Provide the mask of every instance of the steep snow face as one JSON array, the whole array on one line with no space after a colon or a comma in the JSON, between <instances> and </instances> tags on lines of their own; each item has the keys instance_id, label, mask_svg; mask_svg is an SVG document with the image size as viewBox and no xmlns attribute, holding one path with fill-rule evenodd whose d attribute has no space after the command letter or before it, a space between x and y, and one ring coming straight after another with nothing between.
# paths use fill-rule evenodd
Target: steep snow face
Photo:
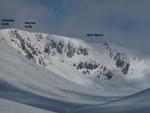
<instances>
[{"instance_id":1,"label":"steep snow face","mask_svg":"<svg viewBox=\"0 0 150 113\"><path fill-rule=\"evenodd\" d=\"M1 34L1 37L3 37L11 47L15 48L18 52L19 53L23 55L28 59L45 68L54 72L55 73L60 75L70 80L83 85L88 83L85 82L89 82L85 79L84 81L81 81L82 76L78 76L81 75L74 69L70 67L71 63L71 62L70 58L74 56L75 52L69 46L73 43L67 38L59 37L54 35L50 35L38 33L31 33L18 30L14 29L8 30L10 29L6 30L2 30L0 34ZM79 46L78 41L73 41L75 42L77 47L76 48L78 47L78 50L81 57L83 56L87 56L87 47L83 47ZM77 58L74 59L78 59L78 56ZM72 73L72 75L69 74ZM80 50L81 47L82 49ZM69 63L70 65L67 64Z\"/></svg>"},{"instance_id":2,"label":"steep snow face","mask_svg":"<svg viewBox=\"0 0 150 113\"><path fill-rule=\"evenodd\" d=\"M8 29L6 30L2 30L0 33L1 37L2 37L6 40L8 44L14 48L28 59L43 67L52 71L58 74L59 74L63 75L66 79L70 79L69 77L70 77L74 76L71 79L79 82L82 75L86 75L88 76L83 78L86 78L90 77L92 76L96 78L96 77L103 76L103 77L108 79L112 78L113 74L106 66L100 63L100 61L96 60L96 54L88 44L81 40L72 39L65 37L54 35L50 35L39 33L31 33L14 29ZM74 75L70 76L70 74L71 73ZM82 80L80 83L83 82Z\"/></svg>"},{"instance_id":3,"label":"steep snow face","mask_svg":"<svg viewBox=\"0 0 150 113\"><path fill-rule=\"evenodd\" d=\"M133 90L132 87L144 88L148 88L150 86L147 81L148 80L150 71L149 66L149 58L143 60L137 57L129 51L105 42L97 45L91 45L81 40L77 39L54 35L50 35L41 33L33 33L19 30L15 29L6 29L0 31L0 38L6 41L8 45L16 49L18 53L24 56L28 59L36 64L57 74L72 82L88 87L101 88L119 91L120 89L126 91L130 91L129 89Z\"/></svg>"},{"instance_id":4,"label":"steep snow face","mask_svg":"<svg viewBox=\"0 0 150 113\"><path fill-rule=\"evenodd\" d=\"M12 48L7 45L2 41L0 39L0 53L1 51L0 58L0 97L2 96L10 98L10 97L15 100L16 97L18 97L18 100L22 100L22 98L25 99L25 103L28 99L30 103L29 94L31 99L33 99L33 94L37 94L35 95L36 98L40 98L40 96L48 98L52 98L58 100L62 100L77 103L96 103L108 101L108 99L102 99L102 101L99 101L96 97L100 95L106 95L103 89L99 90L88 87L87 88L88 84L86 84L86 87L83 86L66 79L62 76L54 73L49 70L44 69L43 67L39 66L27 59L23 56L19 54ZM24 91L25 89L25 92L20 91L15 89L20 89ZM85 85L85 79L82 79ZM27 93L28 92L33 93L31 94ZM37 95L41 95L39 96L37 97ZM116 96L116 91L115 94ZM112 93L111 96L113 95Z\"/></svg>"}]
</instances>

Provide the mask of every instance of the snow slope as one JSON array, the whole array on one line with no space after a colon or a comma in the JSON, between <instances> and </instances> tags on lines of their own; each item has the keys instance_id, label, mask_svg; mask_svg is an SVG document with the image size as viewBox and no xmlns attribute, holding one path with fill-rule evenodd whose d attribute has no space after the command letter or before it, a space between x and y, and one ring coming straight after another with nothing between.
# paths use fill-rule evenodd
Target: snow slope
<instances>
[{"instance_id":1,"label":"snow slope","mask_svg":"<svg viewBox=\"0 0 150 113\"><path fill-rule=\"evenodd\" d=\"M11 101L3 99L0 99L0 112L3 113L55 113L53 112L52 112L41 109L29 106L22 104L21 104Z\"/></svg>"},{"instance_id":2,"label":"snow slope","mask_svg":"<svg viewBox=\"0 0 150 113\"><path fill-rule=\"evenodd\" d=\"M33 33L25 31L14 29L5 29L0 31L0 37L5 40L8 45L13 48L19 53L24 56L29 60L40 66L45 69L50 71L70 81L80 85L89 88L98 89L102 92L102 95L112 95L117 91L116 95L123 95L132 94L139 91L150 87L149 80L150 66L149 68L150 63L150 59L143 55L137 54L133 51L129 51L129 50L115 45L104 42L97 44L92 45L78 39L60 36L48 34L40 33Z\"/></svg>"},{"instance_id":3,"label":"snow slope","mask_svg":"<svg viewBox=\"0 0 150 113\"><path fill-rule=\"evenodd\" d=\"M87 108L79 109L81 110L77 110L73 113L101 113L99 112L106 113L134 113L132 112L141 113L149 113L150 111L150 89L146 89L148 90L145 90L136 94L129 96L126 97L115 101L109 102L105 104L97 106Z\"/></svg>"},{"instance_id":4,"label":"snow slope","mask_svg":"<svg viewBox=\"0 0 150 113\"><path fill-rule=\"evenodd\" d=\"M19 106L19 104L24 104L33 107L38 107L38 108L50 111L59 112L63 113L71 110L71 111L84 106L94 105L96 104L108 102L108 101L117 99L117 97L104 98L100 96L99 95L101 91L94 89L86 87L82 85L76 84L60 75L58 75L32 62L25 57L21 54L20 54L11 47L7 45L7 44L4 40L0 40L0 94L0 98L5 99L6 99L13 102L8 103L7 103L10 107L5 111L9 111L15 106ZM13 104L11 107L11 103L14 103L18 103L17 105ZM22 107L15 112L19 112L21 108ZM29 111L30 109L27 108Z\"/></svg>"},{"instance_id":5,"label":"snow slope","mask_svg":"<svg viewBox=\"0 0 150 113\"><path fill-rule=\"evenodd\" d=\"M119 106L122 102L127 109L130 110L130 104L136 111L137 109L133 103L136 102L129 99L129 104L127 103L125 99L117 100L126 95L129 95L140 91L150 87L149 79L150 81L150 62L149 58L144 55L135 53L126 49L107 43L103 43L91 45L81 40L78 40L74 38L69 38L61 36L44 34L42 33L33 33L25 31L14 29L6 29L4 30L0 30L0 98L11 101L12 102L6 102L11 108L11 104L14 103L14 106L22 106L26 109L27 108L23 106L29 106L34 109L38 108L50 111L61 113L65 113L75 111L83 108L84 113L87 108L89 112L93 110L99 111L103 111L103 106L108 105L112 106L111 103L115 101ZM148 104L147 102L144 107L144 101L140 108L146 109ZM144 93L139 98L145 99L144 95L149 95ZM88 106L100 105L104 105L90 108ZM148 99L146 96L147 101L148 103ZM106 111L108 113L111 111ZM134 100L134 96L132 96Z\"/></svg>"},{"instance_id":6,"label":"snow slope","mask_svg":"<svg viewBox=\"0 0 150 113\"><path fill-rule=\"evenodd\" d=\"M75 92L83 94L96 95L98 96L100 92L99 90L94 89L90 88L92 89L89 92L89 88L81 85L75 84L75 83L68 80L63 77L43 68L28 60L23 56L19 54L12 48L8 46L7 45L4 41L1 41L0 44L0 53L1 51L0 58L0 80L4 81L10 84L14 87L20 88L20 89L24 90L47 97L59 99L63 100L67 100L75 102L76 100L80 102L81 101L82 102L82 96L79 96L76 94L75 93ZM85 99L83 99L83 102L85 103L92 102L90 98L90 95L89 97L83 96ZM77 98L72 98L72 96L76 97ZM84 102L86 99L88 100L85 102ZM96 101L98 100L93 100Z\"/></svg>"}]
</instances>

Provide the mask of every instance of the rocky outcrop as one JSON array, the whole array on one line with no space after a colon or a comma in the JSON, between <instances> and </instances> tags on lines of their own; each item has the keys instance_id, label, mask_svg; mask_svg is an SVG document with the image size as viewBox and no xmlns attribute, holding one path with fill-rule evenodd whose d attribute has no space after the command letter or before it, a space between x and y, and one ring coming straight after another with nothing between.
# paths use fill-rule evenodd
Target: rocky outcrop
<instances>
[{"instance_id":1,"label":"rocky outcrop","mask_svg":"<svg viewBox=\"0 0 150 113\"><path fill-rule=\"evenodd\" d=\"M82 45L77 44L70 40L56 39L57 40L50 38L52 37L45 36L45 39L42 34L38 33L35 34L35 38L34 40L35 42L33 44L31 37L26 36L24 37L20 34L19 34L17 30L11 30L11 39L10 39L12 43L17 45L21 51L23 51L27 59L28 59L44 67L48 66L50 65L49 58L57 56L58 58L58 56L63 59L59 60L63 63L65 63L65 61L63 58L63 57L70 59L68 60L70 64L71 65L76 69L84 75L88 75L95 74L93 75L97 77L95 78L99 78L102 76L107 77L105 78L110 79L113 77L113 73L105 66L101 64L96 62L96 59L90 59L93 61L87 60L80 60L78 63L73 59L76 55L78 59L81 55L83 59L84 59L84 56L90 56L92 52L89 52L92 50L87 47L81 44ZM130 68L130 63L128 57L123 53L114 51L110 45L109 43L104 42L103 44L106 49L107 51L108 49L110 59L113 61L117 69L120 70L123 74L127 74ZM41 41L43 45L41 47L43 48L36 47L34 46L37 42L41 44Z\"/></svg>"},{"instance_id":2,"label":"rocky outcrop","mask_svg":"<svg viewBox=\"0 0 150 113\"><path fill-rule=\"evenodd\" d=\"M81 62L77 65L77 69L83 69L84 68L92 70L98 68L98 66L101 64L91 63L85 62Z\"/></svg>"},{"instance_id":3,"label":"rocky outcrop","mask_svg":"<svg viewBox=\"0 0 150 113\"><path fill-rule=\"evenodd\" d=\"M57 52L60 54L64 53L63 52L64 45L62 41L59 41L56 47L57 47Z\"/></svg>"},{"instance_id":4,"label":"rocky outcrop","mask_svg":"<svg viewBox=\"0 0 150 113\"><path fill-rule=\"evenodd\" d=\"M71 58L75 55L84 55L84 56L88 55L88 49L81 46L78 47L76 46L72 43L68 41L66 45L63 41L61 41L57 42L53 40L50 40L50 38L46 44L45 44L44 48L44 52L47 53L55 55L56 54L64 54L69 58Z\"/></svg>"},{"instance_id":5,"label":"rocky outcrop","mask_svg":"<svg viewBox=\"0 0 150 113\"><path fill-rule=\"evenodd\" d=\"M43 53L48 54L49 57L55 57L56 54L61 56L63 53L63 56L66 55L66 57L70 59L76 55L81 55L85 56L89 55L89 53L88 48L84 47L83 47L80 45L78 46L69 41L67 42L62 41L58 41L51 39L47 39L47 41L46 41L43 49L43 52L42 51L37 48L34 47L30 40L30 38L25 39L19 35L19 34L15 29L13 32L12 30L13 38L10 40L14 43L18 43L17 44L20 48L26 55L25 55L27 59L31 60L40 65L44 67L48 66L50 64L47 64L43 55ZM84 75L89 75L93 72L96 72L96 78L99 78L100 76L104 76L108 79L110 79L114 76L113 75L106 67L99 64L95 62L84 61L83 63L82 61L77 64L78 63L74 63L73 67L74 67ZM43 39L42 35L38 34L36 34L36 39L38 42L42 40ZM127 70L127 68L123 68L122 72L123 70L124 74ZM120 65L117 61L116 65L121 67L121 63ZM116 59L119 57L115 58Z\"/></svg>"},{"instance_id":6,"label":"rocky outcrop","mask_svg":"<svg viewBox=\"0 0 150 113\"><path fill-rule=\"evenodd\" d=\"M88 51L87 48L84 48L80 46L79 47L77 50L77 54L80 55L81 54L85 56L88 55Z\"/></svg>"},{"instance_id":7,"label":"rocky outcrop","mask_svg":"<svg viewBox=\"0 0 150 113\"><path fill-rule=\"evenodd\" d=\"M13 37L16 37L14 38L18 39L20 45L19 48L21 45L21 48L24 52L25 53L27 54L25 55L27 59L28 57L28 59L33 61L36 62L36 60L34 56L34 55L38 55L37 54L34 48L29 44L20 36L16 30L12 33L14 34ZM13 40L10 41L15 42Z\"/></svg>"},{"instance_id":8,"label":"rocky outcrop","mask_svg":"<svg viewBox=\"0 0 150 113\"><path fill-rule=\"evenodd\" d=\"M40 33L35 35L37 40L38 41L39 41L44 38L42 36Z\"/></svg>"},{"instance_id":9,"label":"rocky outcrop","mask_svg":"<svg viewBox=\"0 0 150 113\"><path fill-rule=\"evenodd\" d=\"M76 51L76 49L74 45L73 44L69 42L66 49L66 54L69 58L74 56L74 55Z\"/></svg>"},{"instance_id":10,"label":"rocky outcrop","mask_svg":"<svg viewBox=\"0 0 150 113\"><path fill-rule=\"evenodd\" d=\"M105 42L103 43L107 50L108 50L110 58L112 58L114 61L117 68L120 69L123 74L127 74L129 70L130 66L129 57L128 59L126 55L125 54L125 53L118 52L114 51L113 50L108 43Z\"/></svg>"},{"instance_id":11,"label":"rocky outcrop","mask_svg":"<svg viewBox=\"0 0 150 113\"><path fill-rule=\"evenodd\" d=\"M75 67L76 67L76 69L81 71L82 73L82 74L86 75L92 73L90 72L94 71L96 75L95 74L96 78L100 78L100 76L104 76L108 79L111 79L113 77L113 73L106 68L106 67L99 64L92 62L94 63L88 62L81 62L77 64L72 65Z\"/></svg>"},{"instance_id":12,"label":"rocky outcrop","mask_svg":"<svg viewBox=\"0 0 150 113\"><path fill-rule=\"evenodd\" d=\"M123 74L127 74L130 66L129 62L126 60L126 58L125 54L121 53L116 53L116 56L115 54L114 59L116 63L115 63L117 68L120 68Z\"/></svg>"}]
</instances>

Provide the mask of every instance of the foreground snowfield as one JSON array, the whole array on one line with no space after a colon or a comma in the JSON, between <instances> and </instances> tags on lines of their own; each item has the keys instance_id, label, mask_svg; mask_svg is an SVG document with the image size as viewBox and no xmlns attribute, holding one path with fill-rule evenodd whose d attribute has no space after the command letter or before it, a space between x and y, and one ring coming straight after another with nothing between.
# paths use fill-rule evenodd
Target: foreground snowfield
<instances>
[{"instance_id":1,"label":"foreground snowfield","mask_svg":"<svg viewBox=\"0 0 150 113\"><path fill-rule=\"evenodd\" d=\"M150 89L146 89L148 90L145 90L139 93L129 96L123 98L115 101L109 102L105 104L97 106L92 107L82 108L76 111L73 112L76 113L101 113L99 112L106 113L134 113L132 112L139 113L149 113L150 111Z\"/></svg>"},{"instance_id":2,"label":"foreground snowfield","mask_svg":"<svg viewBox=\"0 0 150 113\"><path fill-rule=\"evenodd\" d=\"M88 79L84 76L80 75L80 73L70 67L67 63L69 62L68 58L64 58L65 63L57 62L63 57L57 56L52 59L52 65L46 68L38 65L32 61L28 60L24 55L22 55L18 48L13 49L18 46L12 46L4 39L6 38L10 41L8 34L2 30L0 33L0 113L8 113L12 112L17 113L52 113L50 112L65 113L73 112L80 113L100 113L98 112L107 113L126 113L130 112L149 113L150 109L150 92L148 88L150 87L149 80L150 80L149 63L149 58L142 55L140 56L143 60L137 58L133 60L131 54L127 55L130 56L130 64L134 71L129 70L129 73L120 77L121 73L115 72L119 70L113 70L114 67L109 65L109 63L104 60L102 60L102 56L99 55L99 57L90 56L86 56L87 59L92 58L99 58L102 64L106 64L106 67L116 74L112 79L94 79L90 76ZM104 55L109 58L109 54L102 50L106 49L101 44L99 47L101 48ZM79 42L86 46L91 47L85 43L81 41L75 41L73 40L78 46ZM77 55L70 60L74 61L79 60L83 60L84 58L79 59ZM27 32L19 31L24 35L29 37L32 35ZM110 59L109 61L113 65L114 62ZM53 35L56 39L61 37ZM91 54L95 54L96 49L95 51ZM66 37L65 40L69 40ZM141 93L135 93L139 91ZM99 50L97 46L98 51Z\"/></svg>"},{"instance_id":3,"label":"foreground snowfield","mask_svg":"<svg viewBox=\"0 0 150 113\"><path fill-rule=\"evenodd\" d=\"M41 109L29 106L22 104L7 100L3 99L0 99L0 112L3 113L55 113L53 112L52 112Z\"/></svg>"}]
</instances>

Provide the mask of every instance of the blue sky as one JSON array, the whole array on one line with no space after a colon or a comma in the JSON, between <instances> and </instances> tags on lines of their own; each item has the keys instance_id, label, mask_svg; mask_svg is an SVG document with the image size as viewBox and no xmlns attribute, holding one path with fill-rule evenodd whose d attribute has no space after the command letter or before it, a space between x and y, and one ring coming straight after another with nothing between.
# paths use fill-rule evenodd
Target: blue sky
<instances>
[{"instance_id":1,"label":"blue sky","mask_svg":"<svg viewBox=\"0 0 150 113\"><path fill-rule=\"evenodd\" d=\"M61 35L81 38L88 41L97 42L98 38L87 38L85 33L104 33L104 40L124 46L129 48L138 49L147 54L150 54L150 43L149 45L150 39L149 40L150 32L150 13L149 15L150 7L149 8L150 0L10 0L0 0L0 18L14 18L16 22L9 27L15 27L19 29L32 31L39 32L51 33ZM24 21L35 21L36 23L31 30L24 28ZM2 29L7 27L0 26Z\"/></svg>"}]
</instances>

